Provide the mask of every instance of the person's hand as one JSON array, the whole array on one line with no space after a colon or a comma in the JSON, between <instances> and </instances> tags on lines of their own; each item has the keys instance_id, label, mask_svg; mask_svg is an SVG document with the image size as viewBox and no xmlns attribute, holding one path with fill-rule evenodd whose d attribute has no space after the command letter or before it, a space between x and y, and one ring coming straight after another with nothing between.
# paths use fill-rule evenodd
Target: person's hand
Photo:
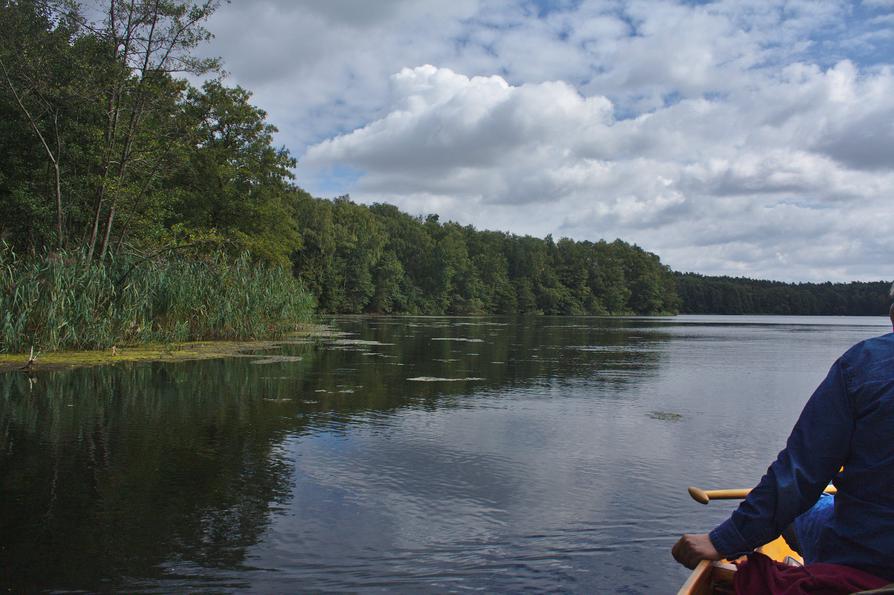
<instances>
[{"instance_id":1,"label":"person's hand","mask_svg":"<svg viewBox=\"0 0 894 595\"><path fill-rule=\"evenodd\" d=\"M672 554L676 561L691 569L695 568L701 560L719 560L723 557L716 549L707 534L684 534L672 548Z\"/></svg>"}]
</instances>

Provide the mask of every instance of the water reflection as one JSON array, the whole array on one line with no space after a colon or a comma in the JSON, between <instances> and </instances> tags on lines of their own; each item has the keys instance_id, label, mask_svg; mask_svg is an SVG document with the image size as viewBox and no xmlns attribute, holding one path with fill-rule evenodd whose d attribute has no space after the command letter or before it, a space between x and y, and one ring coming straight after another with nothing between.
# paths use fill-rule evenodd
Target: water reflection
<instances>
[{"instance_id":1,"label":"water reflection","mask_svg":"<svg viewBox=\"0 0 894 595\"><path fill-rule=\"evenodd\" d=\"M201 364L127 366L42 375L30 389L24 376L13 374L0 375L0 442L3 448L0 469L3 503L0 511L3 575L15 587L80 588L95 589L116 584L120 577L162 577L164 560L181 559L212 569L242 564L246 545L257 542L266 527L270 507L288 500L291 465L287 463L279 446L286 433L301 432L304 421L271 416L260 398L248 396L265 383L245 364L208 362Z\"/></svg>"},{"instance_id":2,"label":"water reflection","mask_svg":"<svg viewBox=\"0 0 894 595\"><path fill-rule=\"evenodd\" d=\"M725 510L693 508L674 494L688 483L746 482L759 475L803 401L839 349L873 332L854 326L793 327L670 319L468 319L346 318L333 321L346 335L294 343L249 357L175 364L129 365L41 374L32 386L22 374L0 374L0 586L14 589L159 590L360 590L386 587L393 590L620 590L654 592L655 584L677 585L683 575L664 555L675 532L716 522ZM742 464L732 469L710 450L733 452Z\"/></svg>"}]
</instances>

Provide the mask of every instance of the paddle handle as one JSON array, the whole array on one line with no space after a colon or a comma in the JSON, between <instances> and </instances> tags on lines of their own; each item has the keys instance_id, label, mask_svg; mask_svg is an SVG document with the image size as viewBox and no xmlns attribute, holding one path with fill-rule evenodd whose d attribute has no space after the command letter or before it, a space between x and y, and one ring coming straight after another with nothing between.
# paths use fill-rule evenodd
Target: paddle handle
<instances>
[{"instance_id":1,"label":"paddle handle","mask_svg":"<svg viewBox=\"0 0 894 595\"><path fill-rule=\"evenodd\" d=\"M698 502L705 504L712 500L737 499L744 499L750 493L751 489L733 489L705 490L695 487L689 487L688 490L691 497ZM837 489L830 485L823 492L833 494L837 493Z\"/></svg>"}]
</instances>

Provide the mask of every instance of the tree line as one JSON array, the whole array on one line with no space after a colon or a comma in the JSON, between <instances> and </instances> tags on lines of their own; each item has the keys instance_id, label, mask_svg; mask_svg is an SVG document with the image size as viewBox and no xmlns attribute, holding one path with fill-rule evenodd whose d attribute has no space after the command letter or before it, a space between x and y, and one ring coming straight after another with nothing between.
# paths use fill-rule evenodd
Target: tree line
<instances>
[{"instance_id":1,"label":"tree line","mask_svg":"<svg viewBox=\"0 0 894 595\"><path fill-rule=\"evenodd\" d=\"M441 223L437 215L414 217L389 204L359 205L344 197L333 200L315 199L304 193L297 207L303 245L294 255L294 273L317 297L322 311L346 313L478 314L541 314L564 315L652 314L677 312L678 304L673 273L657 256L620 240L594 242L524 236L477 229L452 222Z\"/></svg>"},{"instance_id":2,"label":"tree line","mask_svg":"<svg viewBox=\"0 0 894 595\"><path fill-rule=\"evenodd\" d=\"M615 315L675 314L884 315L888 312L890 282L796 283L673 272L656 255L621 240L593 242L523 236L440 222L438 216L414 217L389 204L359 205L344 197L333 200L317 199L299 191L298 217L303 246L293 255L294 273L315 296L322 311L336 313Z\"/></svg>"},{"instance_id":3,"label":"tree line","mask_svg":"<svg viewBox=\"0 0 894 595\"><path fill-rule=\"evenodd\" d=\"M705 276L693 273L676 273L676 283L682 312L696 314L732 314L819 315L887 315L890 302L889 290L891 283L886 281L837 283L789 283L722 276Z\"/></svg>"}]
</instances>

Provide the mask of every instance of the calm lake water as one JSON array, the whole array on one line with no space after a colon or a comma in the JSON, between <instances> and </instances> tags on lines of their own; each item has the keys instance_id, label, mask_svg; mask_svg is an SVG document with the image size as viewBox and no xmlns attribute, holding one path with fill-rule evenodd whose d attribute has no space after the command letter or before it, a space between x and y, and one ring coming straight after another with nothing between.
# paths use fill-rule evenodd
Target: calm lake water
<instances>
[{"instance_id":1,"label":"calm lake water","mask_svg":"<svg viewBox=\"0 0 894 595\"><path fill-rule=\"evenodd\" d=\"M682 531L707 531L732 511L733 503L698 504L689 499L685 487L746 487L755 484L783 444L804 402L839 354L856 341L891 331L885 318L683 317L668 318L338 318L331 322L344 336L291 344L257 356L200 362L123 365L40 374L33 384L20 373L0 374L0 588L104 591L197 592L396 591L400 592L523 591L672 593L688 574L671 560L669 549Z\"/></svg>"}]
</instances>

